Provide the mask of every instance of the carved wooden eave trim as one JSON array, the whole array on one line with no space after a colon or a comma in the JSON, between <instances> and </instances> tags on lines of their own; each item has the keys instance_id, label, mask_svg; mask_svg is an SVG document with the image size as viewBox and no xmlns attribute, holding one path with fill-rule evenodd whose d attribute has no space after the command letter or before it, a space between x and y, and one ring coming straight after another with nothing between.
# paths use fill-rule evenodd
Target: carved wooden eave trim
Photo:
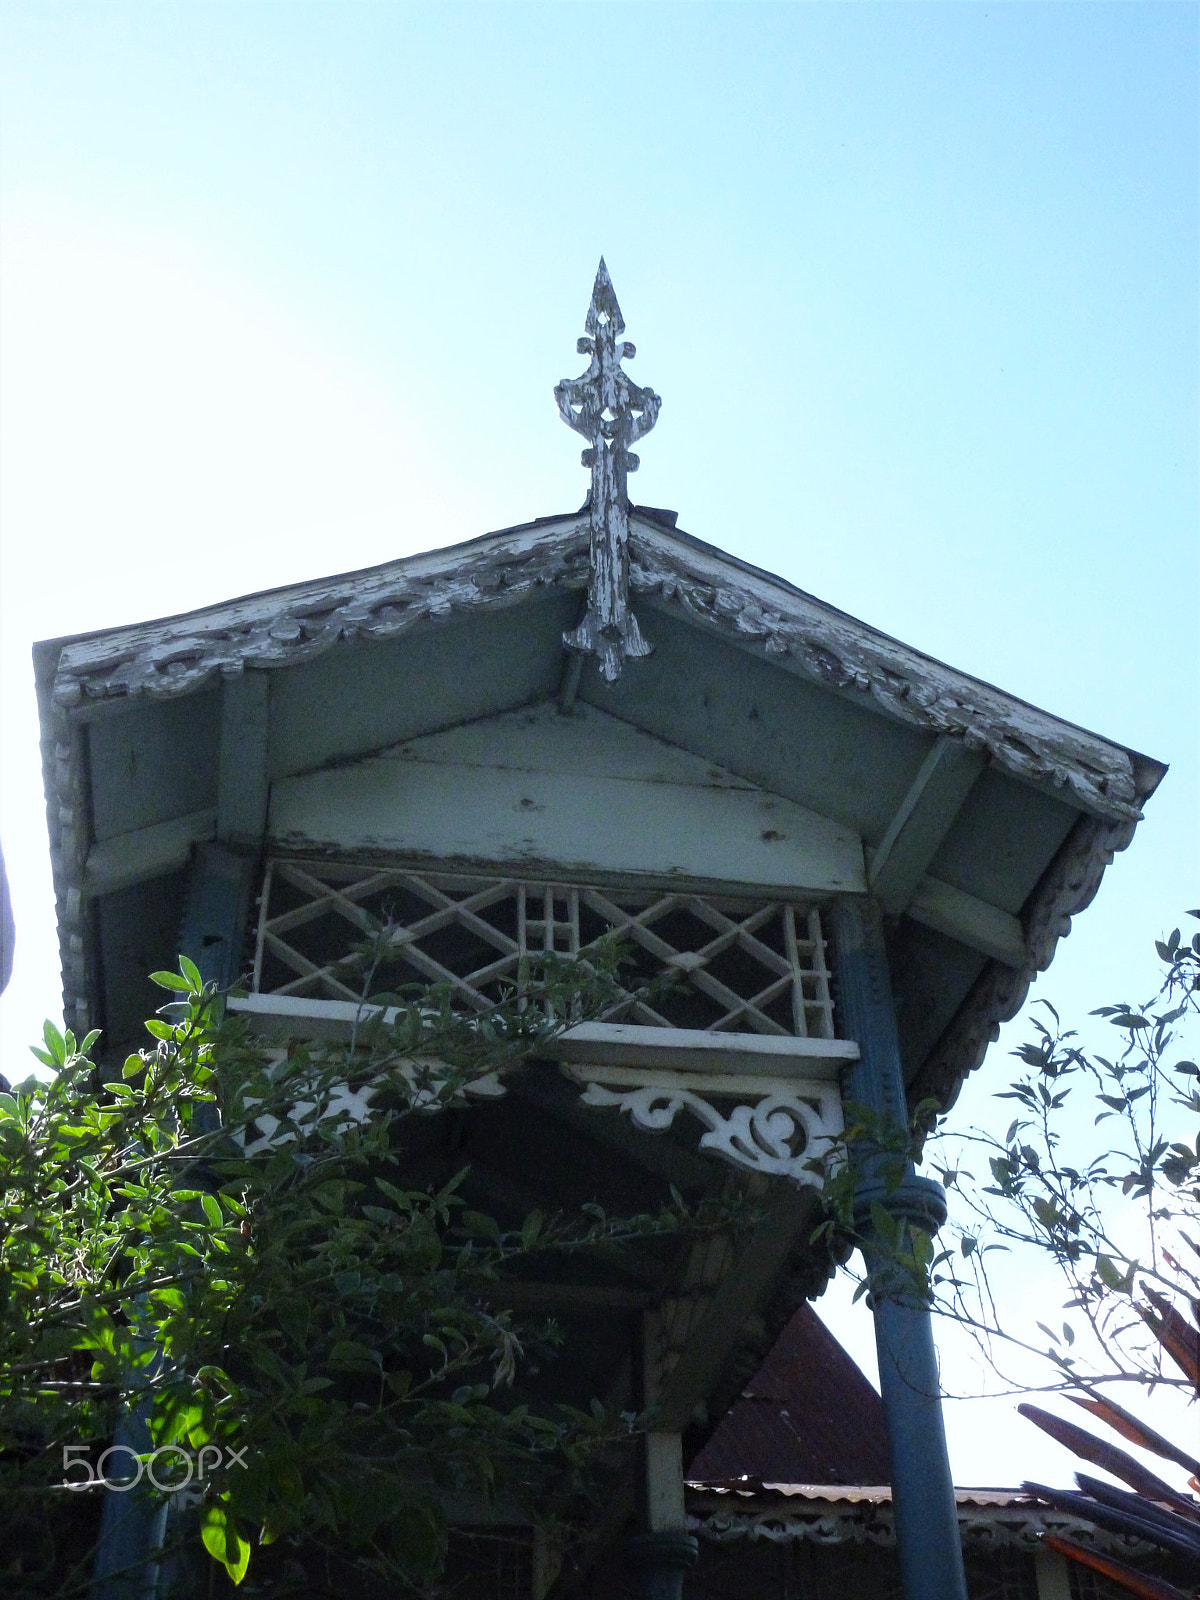
<instances>
[{"instance_id":1,"label":"carved wooden eave trim","mask_svg":"<svg viewBox=\"0 0 1200 1600\"><path fill-rule=\"evenodd\" d=\"M852 1544L890 1547L895 1545L895 1527L889 1486L796 1485L759 1484L749 1479L717 1484L687 1483L688 1530L709 1543L726 1544L744 1540L780 1543L799 1541L823 1545ZM1035 1502L1017 1490L959 1490L956 1494L959 1527L965 1547L979 1553L1005 1550L1036 1551L1045 1532L1069 1537L1090 1548L1136 1558L1154 1553L1155 1547L1147 1541L1109 1533L1076 1516Z\"/></svg>"},{"instance_id":2,"label":"carved wooden eave trim","mask_svg":"<svg viewBox=\"0 0 1200 1600\"><path fill-rule=\"evenodd\" d=\"M1081 809L1111 819L1136 820L1163 767L934 660L791 586L634 509L630 525L632 592L832 690L869 703L877 712L924 731L956 738L1024 781L1062 794ZM189 694L250 667L282 669L356 638L391 638L422 624L435 625L457 614L518 604L540 591L587 589L589 526L583 514L547 519L383 566L247 597L188 614L62 641L54 673L53 704L77 715L106 701L138 696L169 698Z\"/></svg>"},{"instance_id":3,"label":"carved wooden eave trim","mask_svg":"<svg viewBox=\"0 0 1200 1600\"><path fill-rule=\"evenodd\" d=\"M631 592L678 611L697 624L757 648L764 656L829 688L863 700L888 717L935 734L961 739L968 748L985 751L994 763L1027 782L1065 794L1070 803L1101 816L1139 820L1141 805L1164 773L1161 765L1052 715L919 652L777 578L684 534L642 525L631 539Z\"/></svg>"},{"instance_id":4,"label":"carved wooden eave trim","mask_svg":"<svg viewBox=\"0 0 1200 1600\"><path fill-rule=\"evenodd\" d=\"M1023 920L1028 961L1020 970L990 960L908 1089L910 1104L931 1097L947 1110L956 1099L966 1076L981 1065L989 1045L998 1039L1001 1024L1012 1019L1022 1009L1036 975L1050 966L1059 940L1070 934L1071 919L1090 904L1113 857L1131 842L1136 825L1134 821L1118 822L1082 815L1029 899Z\"/></svg>"},{"instance_id":5,"label":"carved wooden eave trim","mask_svg":"<svg viewBox=\"0 0 1200 1600\"><path fill-rule=\"evenodd\" d=\"M391 639L422 623L437 623L464 612L515 605L544 589L583 590L587 588L589 527L585 516L547 518L448 548L401 559L377 567L251 595L189 613L63 641L54 676L53 704L71 710L126 697L176 698L252 668L285 668L316 657L349 639Z\"/></svg>"}]
</instances>

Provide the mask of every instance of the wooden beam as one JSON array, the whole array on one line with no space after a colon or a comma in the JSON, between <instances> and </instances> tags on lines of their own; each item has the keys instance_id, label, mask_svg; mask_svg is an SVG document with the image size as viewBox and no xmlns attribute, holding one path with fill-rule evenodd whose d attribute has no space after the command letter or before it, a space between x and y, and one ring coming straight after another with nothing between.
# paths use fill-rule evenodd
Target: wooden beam
<instances>
[{"instance_id":1,"label":"wooden beam","mask_svg":"<svg viewBox=\"0 0 1200 1600\"><path fill-rule=\"evenodd\" d=\"M240 979L242 966L242 954L255 874L254 858L217 842L207 842L197 849L191 870L181 934L181 950L195 962L206 982L212 981L224 990Z\"/></svg>"},{"instance_id":2,"label":"wooden beam","mask_svg":"<svg viewBox=\"0 0 1200 1600\"><path fill-rule=\"evenodd\" d=\"M248 670L226 680L223 687L218 778L217 836L222 842L257 850L265 833L268 799L269 674L263 671Z\"/></svg>"},{"instance_id":3,"label":"wooden beam","mask_svg":"<svg viewBox=\"0 0 1200 1600\"><path fill-rule=\"evenodd\" d=\"M906 913L915 920L1009 967L1020 969L1027 965L1029 957L1022 926L1018 918L1003 910L942 882L927 877L920 883Z\"/></svg>"},{"instance_id":4,"label":"wooden beam","mask_svg":"<svg viewBox=\"0 0 1200 1600\"><path fill-rule=\"evenodd\" d=\"M818 1038L717 1032L600 1022L577 1025L550 1041L543 1050L548 1059L586 1065L630 1065L710 1072L736 1072L747 1075L835 1080L846 1063L858 1059L858 1045L852 1041ZM312 997L258 993L227 1001L230 1009L255 1015L293 1037L347 1039L354 1027L381 1015L385 1026L393 1025L399 1009Z\"/></svg>"},{"instance_id":5,"label":"wooden beam","mask_svg":"<svg viewBox=\"0 0 1200 1600\"><path fill-rule=\"evenodd\" d=\"M687 1520L684 1499L682 1440L679 1432L649 1431L645 1437L646 1508L647 1524L650 1532L687 1532Z\"/></svg>"},{"instance_id":6,"label":"wooden beam","mask_svg":"<svg viewBox=\"0 0 1200 1600\"><path fill-rule=\"evenodd\" d=\"M552 1040L545 1053L560 1061L589 1065L632 1065L713 1072L730 1072L777 1077L835 1078L846 1063L858 1059L858 1045L852 1041L811 1037L709 1031L602 1022L578 1024Z\"/></svg>"},{"instance_id":7,"label":"wooden beam","mask_svg":"<svg viewBox=\"0 0 1200 1600\"><path fill-rule=\"evenodd\" d=\"M681 1433L690 1423L698 1405L706 1401L749 1318L759 1311L772 1292L795 1241L813 1225L815 1196L780 1185L759 1225L742 1242L736 1258L715 1289L706 1309L698 1318L676 1362L659 1386L652 1426L657 1430Z\"/></svg>"},{"instance_id":8,"label":"wooden beam","mask_svg":"<svg viewBox=\"0 0 1200 1600\"><path fill-rule=\"evenodd\" d=\"M1065 1557L1058 1552L1039 1544L1034 1553L1037 1600L1072 1600L1073 1589L1071 1584L1068 1563Z\"/></svg>"},{"instance_id":9,"label":"wooden beam","mask_svg":"<svg viewBox=\"0 0 1200 1600\"><path fill-rule=\"evenodd\" d=\"M984 767L983 755L944 735L937 740L914 779L871 858L868 874L869 888L887 912L894 915L904 911Z\"/></svg>"},{"instance_id":10,"label":"wooden beam","mask_svg":"<svg viewBox=\"0 0 1200 1600\"><path fill-rule=\"evenodd\" d=\"M112 837L94 844L89 852L84 872L83 889L86 896L93 897L113 892L181 869L188 864L194 844L212 839L216 830L216 810L208 808L144 828Z\"/></svg>"},{"instance_id":11,"label":"wooden beam","mask_svg":"<svg viewBox=\"0 0 1200 1600\"><path fill-rule=\"evenodd\" d=\"M505 870L534 860L559 880L591 883L613 874L691 888L710 882L793 896L866 890L861 839L852 829L590 706L577 702L573 716L562 716L554 704L494 717L409 741L373 757L275 779L270 792L270 834L307 848L398 853L413 859L490 863Z\"/></svg>"}]
</instances>

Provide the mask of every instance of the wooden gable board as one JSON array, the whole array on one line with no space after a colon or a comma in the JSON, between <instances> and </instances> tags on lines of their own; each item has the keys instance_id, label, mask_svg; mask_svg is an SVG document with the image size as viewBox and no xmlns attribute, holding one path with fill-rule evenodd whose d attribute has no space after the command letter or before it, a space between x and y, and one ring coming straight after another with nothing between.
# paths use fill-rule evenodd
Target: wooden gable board
<instances>
[{"instance_id":1,"label":"wooden gable board","mask_svg":"<svg viewBox=\"0 0 1200 1600\"><path fill-rule=\"evenodd\" d=\"M419 859L487 863L579 877L641 876L654 881L741 885L798 893L866 892L861 840L852 831L596 708L581 704L566 718L551 705L494 716L404 743L372 758L275 782L267 827L273 842L286 848L401 854Z\"/></svg>"}]
</instances>

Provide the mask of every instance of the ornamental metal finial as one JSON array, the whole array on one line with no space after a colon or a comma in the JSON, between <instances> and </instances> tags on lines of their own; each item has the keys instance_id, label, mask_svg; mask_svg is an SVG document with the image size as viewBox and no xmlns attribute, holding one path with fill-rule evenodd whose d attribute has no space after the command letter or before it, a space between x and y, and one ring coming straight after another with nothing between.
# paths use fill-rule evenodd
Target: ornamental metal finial
<instances>
[{"instance_id":1,"label":"ornamental metal finial","mask_svg":"<svg viewBox=\"0 0 1200 1600\"><path fill-rule=\"evenodd\" d=\"M628 448L655 426L662 400L651 389L635 386L621 368L621 360L635 357L635 345L619 338L625 326L605 263L601 257L585 322L587 335L578 339L577 350L592 357L588 371L576 380L562 380L553 390L562 421L591 441L581 455L582 464L592 470L589 496L591 565L587 612L578 627L564 634L564 642L571 650L596 655L606 681L617 680L625 657L639 658L651 652L628 605L629 574L627 474L637 470L640 458Z\"/></svg>"}]
</instances>

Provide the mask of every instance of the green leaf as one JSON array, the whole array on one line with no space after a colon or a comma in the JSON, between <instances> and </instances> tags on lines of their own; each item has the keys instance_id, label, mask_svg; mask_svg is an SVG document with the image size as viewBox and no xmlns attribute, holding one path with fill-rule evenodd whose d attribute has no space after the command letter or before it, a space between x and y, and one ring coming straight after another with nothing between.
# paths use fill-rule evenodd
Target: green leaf
<instances>
[{"instance_id":1,"label":"green leaf","mask_svg":"<svg viewBox=\"0 0 1200 1600\"><path fill-rule=\"evenodd\" d=\"M500 1228L495 1219L484 1213L472 1210L466 1210L461 1215L460 1226L472 1236L483 1238L498 1242L500 1238Z\"/></svg>"},{"instance_id":2,"label":"green leaf","mask_svg":"<svg viewBox=\"0 0 1200 1600\"><path fill-rule=\"evenodd\" d=\"M216 1229L224 1225L224 1217L219 1203L213 1195L204 1192L201 1196L201 1205L210 1224Z\"/></svg>"},{"instance_id":3,"label":"green leaf","mask_svg":"<svg viewBox=\"0 0 1200 1600\"><path fill-rule=\"evenodd\" d=\"M186 981L184 987L188 988L192 993L198 994L202 993L204 986L204 980L196 964L188 956L181 954L179 958L180 971Z\"/></svg>"},{"instance_id":4,"label":"green leaf","mask_svg":"<svg viewBox=\"0 0 1200 1600\"><path fill-rule=\"evenodd\" d=\"M1124 1286L1124 1277L1110 1257L1101 1253L1096 1256L1096 1272L1107 1288L1119 1292Z\"/></svg>"},{"instance_id":5,"label":"green leaf","mask_svg":"<svg viewBox=\"0 0 1200 1600\"><path fill-rule=\"evenodd\" d=\"M149 1019L144 1024L145 1028L153 1037L169 1042L174 1039L174 1028L156 1019Z\"/></svg>"},{"instance_id":6,"label":"green leaf","mask_svg":"<svg viewBox=\"0 0 1200 1600\"><path fill-rule=\"evenodd\" d=\"M277 1307L276 1313L281 1326L297 1346L303 1349L306 1344L311 1323L311 1308L308 1300L300 1296L281 1301Z\"/></svg>"},{"instance_id":7,"label":"green leaf","mask_svg":"<svg viewBox=\"0 0 1200 1600\"><path fill-rule=\"evenodd\" d=\"M125 1059L122 1070L122 1078L129 1079L135 1076L145 1069L146 1063L140 1054L130 1054Z\"/></svg>"},{"instance_id":8,"label":"green leaf","mask_svg":"<svg viewBox=\"0 0 1200 1600\"><path fill-rule=\"evenodd\" d=\"M150 974L150 981L162 988L172 991L185 993L189 992L190 986L186 978L174 973L166 971L157 971Z\"/></svg>"},{"instance_id":9,"label":"green leaf","mask_svg":"<svg viewBox=\"0 0 1200 1600\"><path fill-rule=\"evenodd\" d=\"M222 1501L211 1503L203 1509L201 1519L201 1536L205 1547L213 1558L224 1566L232 1582L238 1586L246 1575L250 1556L250 1544L238 1531L234 1523L228 1518L223 1496Z\"/></svg>"},{"instance_id":10,"label":"green leaf","mask_svg":"<svg viewBox=\"0 0 1200 1600\"><path fill-rule=\"evenodd\" d=\"M331 1362L360 1368L364 1366L375 1368L381 1366L381 1357L379 1352L357 1341L343 1340L335 1343L330 1350L330 1358Z\"/></svg>"},{"instance_id":11,"label":"green leaf","mask_svg":"<svg viewBox=\"0 0 1200 1600\"><path fill-rule=\"evenodd\" d=\"M436 1510L422 1506L402 1506L395 1509L390 1521L391 1537L404 1563L431 1579L436 1572L441 1548L441 1525Z\"/></svg>"},{"instance_id":12,"label":"green leaf","mask_svg":"<svg viewBox=\"0 0 1200 1600\"><path fill-rule=\"evenodd\" d=\"M872 1201L870 1207L870 1215L873 1230L879 1239L889 1248L893 1250L898 1249L903 1224L888 1211L883 1205L876 1201Z\"/></svg>"},{"instance_id":13,"label":"green leaf","mask_svg":"<svg viewBox=\"0 0 1200 1600\"><path fill-rule=\"evenodd\" d=\"M43 1036L46 1046L51 1058L47 1064L61 1066L65 1062L67 1053L65 1040L55 1025L48 1018L43 1024Z\"/></svg>"}]
</instances>

